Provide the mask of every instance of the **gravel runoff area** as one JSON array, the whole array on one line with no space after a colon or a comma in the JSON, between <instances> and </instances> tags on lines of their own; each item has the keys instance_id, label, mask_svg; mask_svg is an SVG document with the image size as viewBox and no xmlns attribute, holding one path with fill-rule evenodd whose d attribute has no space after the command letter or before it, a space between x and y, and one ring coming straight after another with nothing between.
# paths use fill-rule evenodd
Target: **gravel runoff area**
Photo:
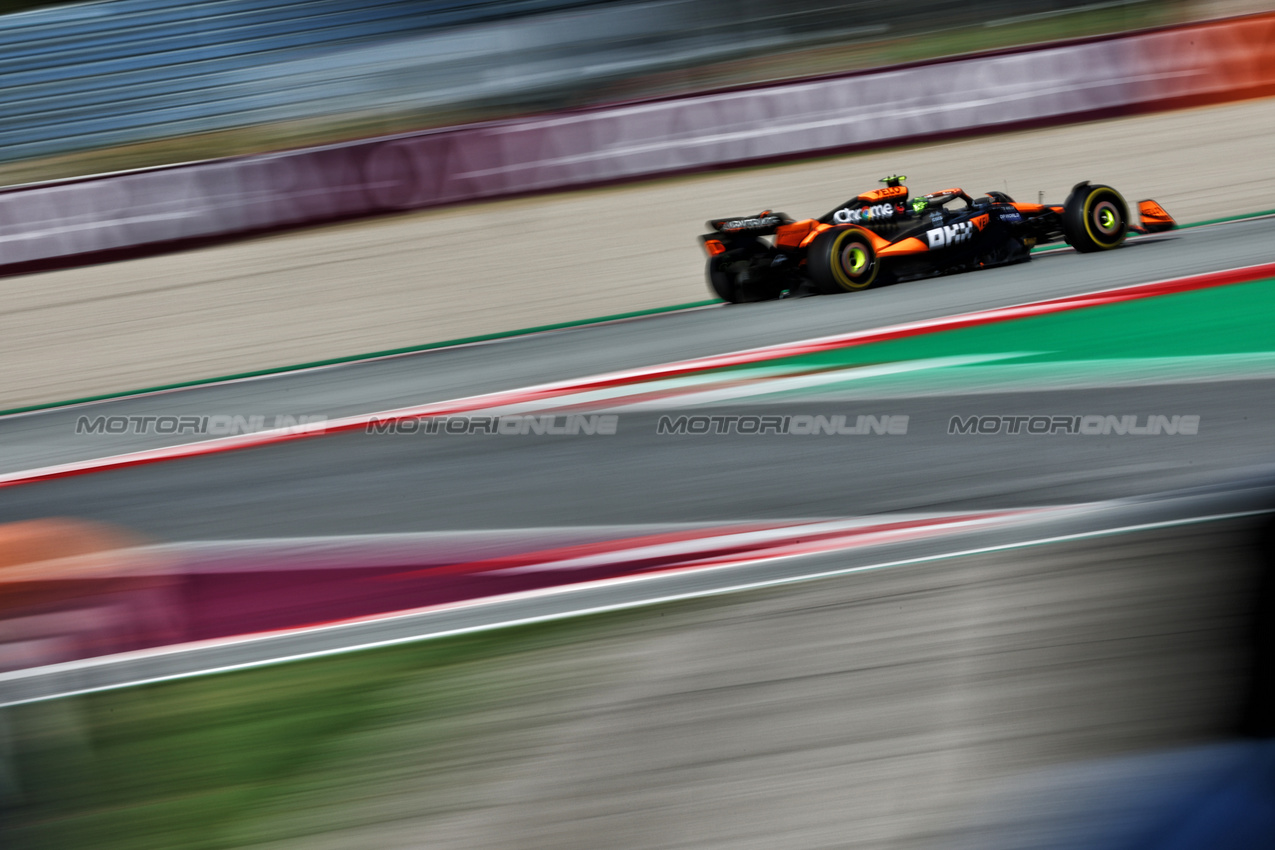
<instances>
[{"instance_id":1,"label":"gravel runoff area","mask_svg":"<svg viewBox=\"0 0 1275 850\"><path fill-rule=\"evenodd\" d=\"M797 848L1001 846L1007 819L1040 818L1030 846L1048 846L1038 829L1054 815L1048 797L1029 813L996 805L1009 789L1042 781L1042 770L1069 764L1089 784L1106 776L1100 760L1229 739L1236 725L1248 658L1243 641L1256 573L1247 521L1127 535L885 570L655 612L587 643L522 653L510 678L464 713L465 725L446 735L410 714L331 743L330 752L358 755L326 763L331 778L244 828L242 845L267 850L526 848ZM517 683L517 701L499 697Z\"/></svg>"},{"instance_id":2,"label":"gravel runoff area","mask_svg":"<svg viewBox=\"0 0 1275 850\"><path fill-rule=\"evenodd\" d=\"M997 188L1025 201L1062 201L1072 184L1084 179L1113 184L1132 200L1154 196L1184 223L1275 207L1275 119L1275 99L1230 105L886 150L789 164L406 214L296 232L164 256L0 279L0 409L107 393L706 300L702 254L696 239L710 216L755 213L765 206L799 216L818 215L887 174L904 173L917 193L959 184L974 194Z\"/></svg>"}]
</instances>

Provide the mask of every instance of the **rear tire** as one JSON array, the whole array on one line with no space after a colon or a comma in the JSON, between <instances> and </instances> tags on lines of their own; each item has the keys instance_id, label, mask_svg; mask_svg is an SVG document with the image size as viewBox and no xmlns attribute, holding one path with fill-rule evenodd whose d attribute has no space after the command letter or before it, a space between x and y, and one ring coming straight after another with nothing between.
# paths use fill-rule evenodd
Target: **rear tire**
<instances>
[{"instance_id":1,"label":"rear tire","mask_svg":"<svg viewBox=\"0 0 1275 850\"><path fill-rule=\"evenodd\" d=\"M856 291L868 288L882 279L880 264L869 233L862 228L853 225L830 229L820 234L811 244L807 256L807 272L821 292L830 293Z\"/></svg>"},{"instance_id":2,"label":"rear tire","mask_svg":"<svg viewBox=\"0 0 1275 850\"><path fill-rule=\"evenodd\" d=\"M737 248L727 253L709 258L706 268L706 277L711 291L720 298L729 303L749 303L777 298L780 292L766 280L740 282L740 275L748 269L754 257L765 253L769 249L766 244L758 240L754 244L743 249ZM747 256L740 258L741 252Z\"/></svg>"},{"instance_id":3,"label":"rear tire","mask_svg":"<svg viewBox=\"0 0 1275 850\"><path fill-rule=\"evenodd\" d=\"M735 279L735 275L729 270L729 263L724 262L718 257L712 257L707 261L706 276L711 290L716 296L729 303L740 303L742 299L740 289Z\"/></svg>"},{"instance_id":4,"label":"rear tire","mask_svg":"<svg viewBox=\"0 0 1275 850\"><path fill-rule=\"evenodd\" d=\"M1115 249L1123 245L1128 231L1128 207L1122 196L1114 189L1108 186L1083 183L1076 186L1065 202L1062 220L1065 240L1078 252L1088 253Z\"/></svg>"}]
</instances>

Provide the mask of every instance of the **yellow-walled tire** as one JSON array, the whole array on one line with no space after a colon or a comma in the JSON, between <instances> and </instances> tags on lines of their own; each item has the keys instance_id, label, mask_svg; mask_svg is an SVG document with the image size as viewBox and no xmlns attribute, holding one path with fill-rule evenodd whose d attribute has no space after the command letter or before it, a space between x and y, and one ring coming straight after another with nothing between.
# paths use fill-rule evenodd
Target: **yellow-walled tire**
<instances>
[{"instance_id":1,"label":"yellow-walled tire","mask_svg":"<svg viewBox=\"0 0 1275 850\"><path fill-rule=\"evenodd\" d=\"M1083 183L1075 187L1065 203L1062 219L1065 240L1077 251L1086 253L1110 250L1120 247L1124 243L1128 230L1128 207L1122 196L1114 189L1108 186Z\"/></svg>"},{"instance_id":2,"label":"yellow-walled tire","mask_svg":"<svg viewBox=\"0 0 1275 850\"><path fill-rule=\"evenodd\" d=\"M857 291L869 288L880 278L880 264L870 236L863 228L852 225L830 229L820 234L811 244L807 256L807 273L821 291L827 293Z\"/></svg>"}]
</instances>

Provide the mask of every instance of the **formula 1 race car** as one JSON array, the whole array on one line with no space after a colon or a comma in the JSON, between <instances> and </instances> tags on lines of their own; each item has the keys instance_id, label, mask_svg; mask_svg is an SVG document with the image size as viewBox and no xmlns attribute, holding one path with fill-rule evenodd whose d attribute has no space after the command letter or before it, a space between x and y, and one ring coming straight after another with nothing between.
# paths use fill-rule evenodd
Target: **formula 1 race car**
<instances>
[{"instance_id":1,"label":"formula 1 race car","mask_svg":"<svg viewBox=\"0 0 1275 850\"><path fill-rule=\"evenodd\" d=\"M957 187L910 199L903 175L883 178L884 188L862 193L820 218L799 220L768 210L753 216L712 220L707 223L712 232L699 237L709 255L707 275L711 290L727 302L748 302L802 295L854 291L904 280L961 272L1028 261L1032 247L1062 240L1081 253L1118 249L1128 232L1153 233L1176 228L1176 221L1153 200L1139 202L1139 225L1130 225L1126 200L1111 186L1077 183L1063 205L1020 203L996 190L974 199Z\"/></svg>"}]
</instances>

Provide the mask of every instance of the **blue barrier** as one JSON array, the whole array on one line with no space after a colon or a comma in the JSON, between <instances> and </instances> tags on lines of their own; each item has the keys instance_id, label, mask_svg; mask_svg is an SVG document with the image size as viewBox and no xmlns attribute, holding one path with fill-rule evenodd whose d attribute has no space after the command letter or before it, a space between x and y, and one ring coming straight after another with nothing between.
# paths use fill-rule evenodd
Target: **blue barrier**
<instances>
[{"instance_id":1,"label":"blue barrier","mask_svg":"<svg viewBox=\"0 0 1275 850\"><path fill-rule=\"evenodd\" d=\"M175 3L170 0L104 0L42 9L0 17L0 160L218 129L271 119L270 106L316 99L316 93L294 84L274 92L265 91L271 66L332 53L355 46L511 16L587 5L587 0L432 0L219 0Z\"/></svg>"},{"instance_id":2,"label":"blue barrier","mask_svg":"<svg viewBox=\"0 0 1275 850\"><path fill-rule=\"evenodd\" d=\"M502 106L586 101L617 79L801 45L891 33L930 32L937 28L997 22L996 15L1036 17L1091 5L1087 0L915 0L906 4L869 4L856 0L789 0L779 15L766 0L99 0L0 16L0 162L293 119L397 113L489 103ZM1112 0L1118 6L1170 0Z\"/></svg>"}]
</instances>

